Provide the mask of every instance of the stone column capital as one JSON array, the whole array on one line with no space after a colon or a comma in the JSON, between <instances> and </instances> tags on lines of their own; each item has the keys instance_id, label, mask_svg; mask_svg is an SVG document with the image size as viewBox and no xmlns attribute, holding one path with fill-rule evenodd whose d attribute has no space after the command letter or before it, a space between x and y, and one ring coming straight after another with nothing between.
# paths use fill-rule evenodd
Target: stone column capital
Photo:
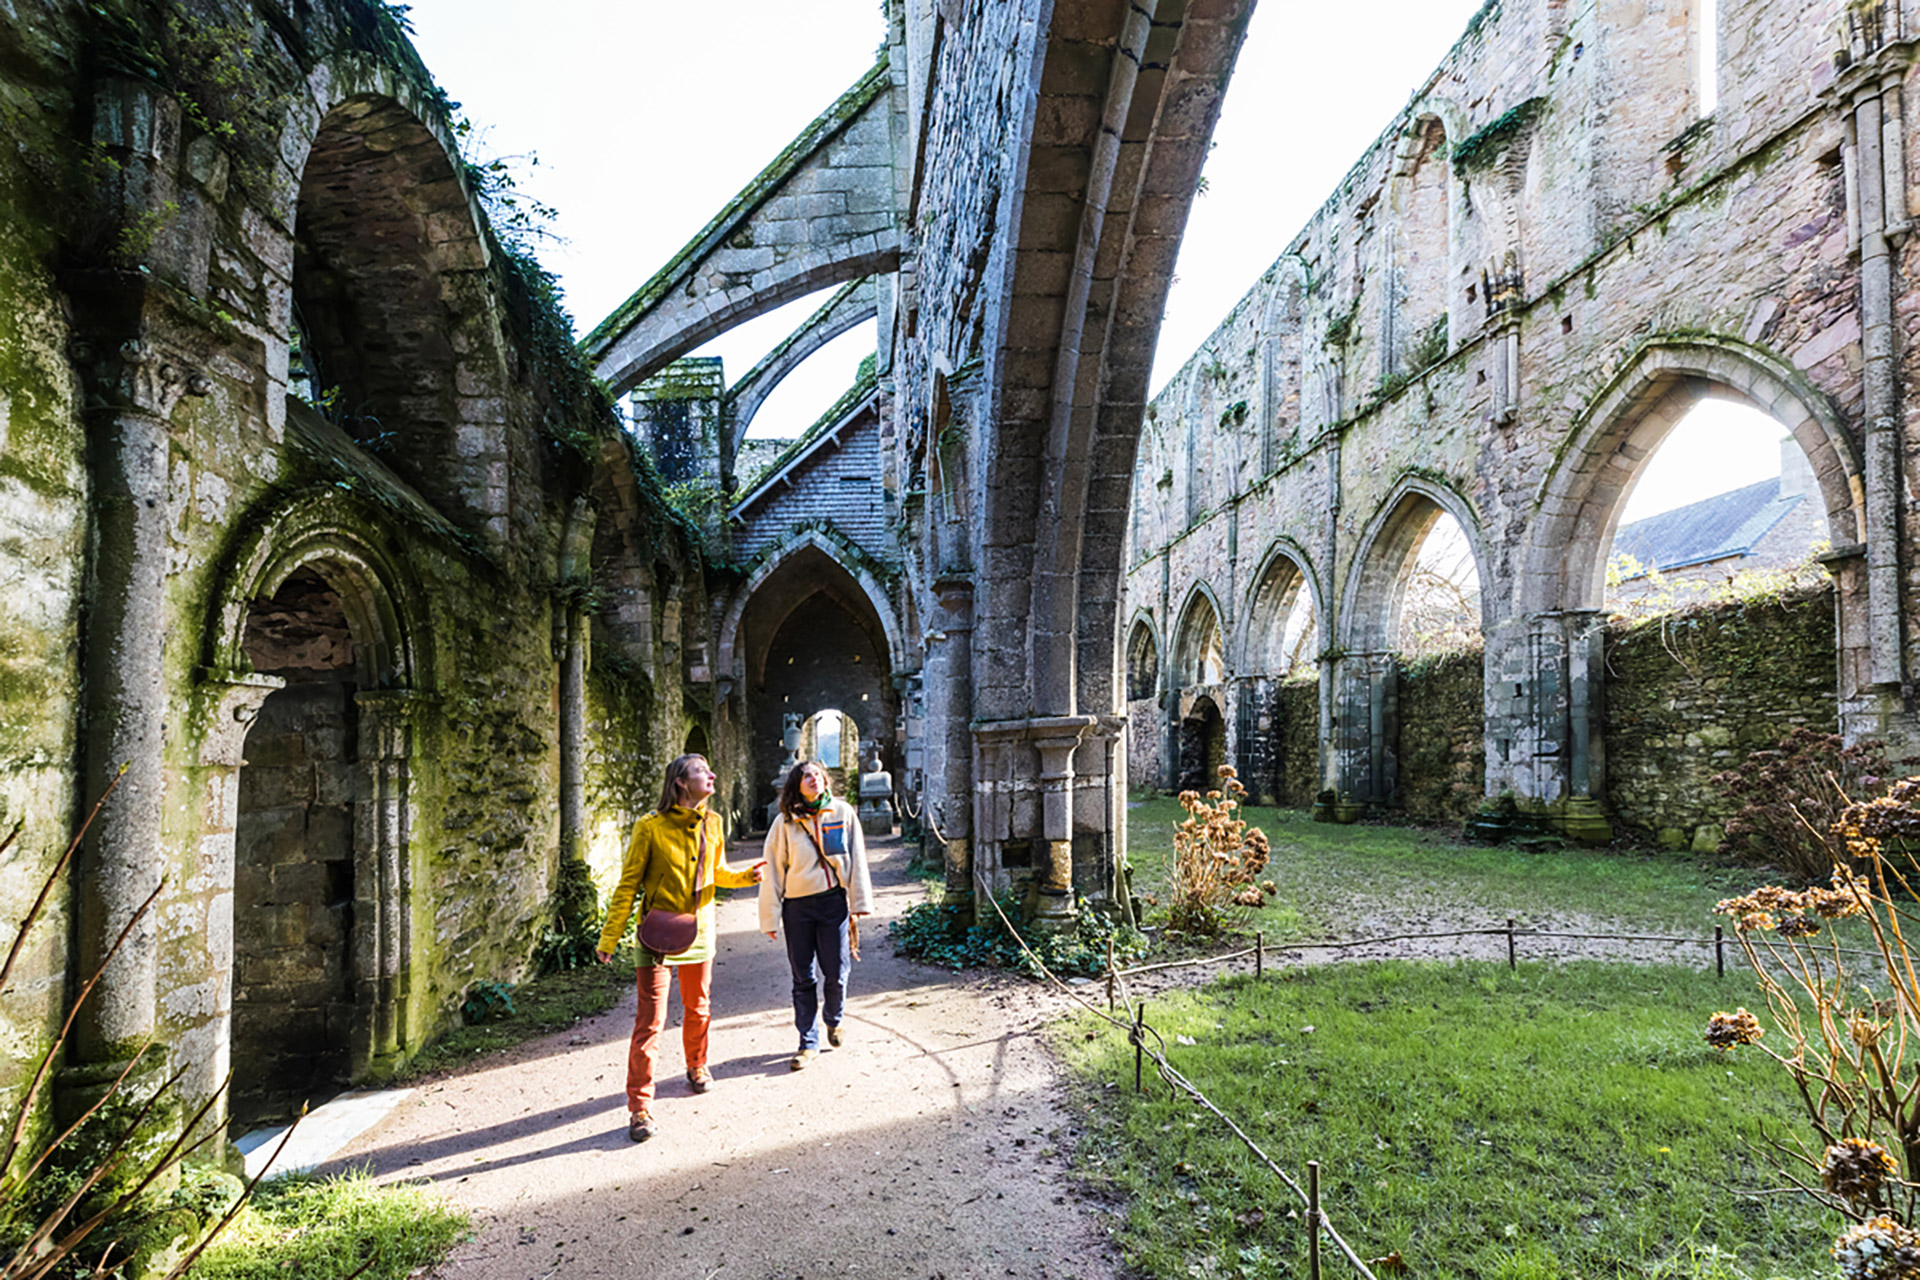
<instances>
[{"instance_id":1,"label":"stone column capital","mask_svg":"<svg viewBox=\"0 0 1920 1280\"><path fill-rule=\"evenodd\" d=\"M206 668L202 671L196 692L200 723L204 729L199 756L202 764L237 768L242 765L245 738L260 708L273 692L285 686L285 680L279 677Z\"/></svg>"},{"instance_id":2,"label":"stone column capital","mask_svg":"<svg viewBox=\"0 0 1920 1280\"><path fill-rule=\"evenodd\" d=\"M143 416L165 422L184 397L209 395L213 385L205 367L221 343L217 322L201 312L200 306L141 273L116 270L82 270L65 273L61 282L74 304L75 326L69 355L83 379L88 412Z\"/></svg>"}]
</instances>

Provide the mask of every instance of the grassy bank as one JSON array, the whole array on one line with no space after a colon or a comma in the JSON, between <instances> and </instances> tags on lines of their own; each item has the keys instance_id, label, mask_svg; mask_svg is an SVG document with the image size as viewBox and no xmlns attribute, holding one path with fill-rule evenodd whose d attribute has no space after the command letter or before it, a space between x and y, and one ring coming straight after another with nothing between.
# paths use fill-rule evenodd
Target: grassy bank
<instances>
[{"instance_id":1,"label":"grassy bank","mask_svg":"<svg viewBox=\"0 0 1920 1280\"><path fill-rule=\"evenodd\" d=\"M361 1176L321 1179L291 1174L262 1183L252 1200L191 1269L194 1280L342 1280L352 1275L371 1280L404 1280L439 1262L471 1230L468 1215L422 1185L380 1186Z\"/></svg>"},{"instance_id":2,"label":"grassy bank","mask_svg":"<svg viewBox=\"0 0 1920 1280\"><path fill-rule=\"evenodd\" d=\"M1148 1014L1173 1063L1304 1185L1307 1160L1320 1160L1328 1217L1368 1260L1398 1253L1418 1277L1544 1280L1578 1277L1801 1277L1831 1273L1826 1249L1839 1228L1792 1194L1757 1151L1763 1135L1798 1127L1785 1076L1757 1054L1722 1057L1700 1038L1708 1013L1749 997L1749 985L1688 969L1596 964L1497 966L1388 963L1299 970L1156 999ZM1133 1053L1122 1034L1087 1018L1060 1028L1057 1041L1083 1091L1082 1174L1124 1205L1117 1229L1130 1262L1152 1277L1277 1277L1305 1275L1306 1243L1293 1196L1214 1119L1148 1076L1148 1091L1133 1092ZM1328 1275L1352 1274L1332 1257Z\"/></svg>"},{"instance_id":3,"label":"grassy bank","mask_svg":"<svg viewBox=\"0 0 1920 1280\"><path fill-rule=\"evenodd\" d=\"M1523 923L1553 915L1609 918L1645 930L1711 936L1714 902L1763 882L1765 874L1684 854L1559 848L1530 852L1514 846L1467 845L1445 830L1314 823L1301 811L1247 806L1240 816L1268 832L1274 855L1261 877L1276 882L1274 905L1253 914L1248 927L1265 929L1270 938L1347 936L1352 921L1384 902L1413 900L1436 912L1474 911L1501 920L1512 916ZM1184 815L1175 799L1153 796L1130 806L1128 856L1135 869L1135 892L1153 894L1166 882L1174 826Z\"/></svg>"}]
</instances>

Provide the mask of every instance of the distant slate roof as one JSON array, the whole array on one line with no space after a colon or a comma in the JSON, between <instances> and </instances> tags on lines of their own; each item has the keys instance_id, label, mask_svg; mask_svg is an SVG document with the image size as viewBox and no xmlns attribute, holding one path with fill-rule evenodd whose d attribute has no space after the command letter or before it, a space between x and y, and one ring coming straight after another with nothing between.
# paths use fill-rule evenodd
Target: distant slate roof
<instances>
[{"instance_id":1,"label":"distant slate roof","mask_svg":"<svg viewBox=\"0 0 1920 1280\"><path fill-rule=\"evenodd\" d=\"M1632 555L1642 566L1665 571L1750 553L1759 541L1804 500L1803 495L1780 496L1778 478L1772 478L1622 526L1617 532L1611 553Z\"/></svg>"}]
</instances>

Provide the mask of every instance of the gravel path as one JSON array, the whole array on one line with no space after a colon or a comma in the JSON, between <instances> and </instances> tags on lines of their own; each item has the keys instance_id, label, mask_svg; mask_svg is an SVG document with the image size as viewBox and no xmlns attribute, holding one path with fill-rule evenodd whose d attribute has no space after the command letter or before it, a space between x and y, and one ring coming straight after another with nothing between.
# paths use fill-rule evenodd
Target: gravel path
<instances>
[{"instance_id":1,"label":"gravel path","mask_svg":"<svg viewBox=\"0 0 1920 1280\"><path fill-rule=\"evenodd\" d=\"M440 1280L545 1280L549 1277L646 1277L650 1280L783 1280L855 1275L963 1280L1003 1276L1090 1280L1118 1275L1118 1256L1093 1210L1079 1202L1065 1166L1070 1128L1059 1072L1037 1033L1059 1002L1029 994L1030 985L952 976L896 958L884 925L922 895L904 870L909 853L892 839L873 846L877 903L850 986L846 1047L826 1050L807 1072L789 1071L795 1043L784 949L757 931L757 909L750 893L720 905L711 1054L715 1088L696 1098L686 1088L675 1015L663 1042L657 1137L637 1146L625 1137L624 1064L635 999L563 1033L492 1056L459 1073L432 1081L320 1172L369 1165L380 1180L427 1179L474 1214L478 1233L433 1274ZM745 843L728 852L737 866L758 855Z\"/></svg>"}]
</instances>

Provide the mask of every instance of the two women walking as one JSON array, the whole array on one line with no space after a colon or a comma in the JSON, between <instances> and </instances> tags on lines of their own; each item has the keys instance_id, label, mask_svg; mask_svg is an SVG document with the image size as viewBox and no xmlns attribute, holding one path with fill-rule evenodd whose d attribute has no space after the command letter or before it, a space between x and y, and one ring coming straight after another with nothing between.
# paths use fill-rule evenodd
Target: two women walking
<instances>
[{"instance_id":1,"label":"two women walking","mask_svg":"<svg viewBox=\"0 0 1920 1280\"><path fill-rule=\"evenodd\" d=\"M862 833L853 807L832 797L825 769L811 762L793 768L781 789L780 811L766 840L767 859L737 871L724 860L722 820L707 805L716 788L713 770L703 755L684 755L668 766L658 808L636 822L597 947L599 960L607 964L625 936L637 906L642 914L637 972L638 1005L630 1046L627 1078L628 1136L637 1143L652 1138L657 1052L666 1019L669 979L677 976L684 1016L682 1033L689 1088L703 1094L714 1082L707 1064L716 887L760 886L761 928L773 939L785 928L799 1049L789 1064L799 1071L818 1053L822 987L829 1044L842 1045L847 972L858 953L857 918L870 913L872 894Z\"/></svg>"}]
</instances>

